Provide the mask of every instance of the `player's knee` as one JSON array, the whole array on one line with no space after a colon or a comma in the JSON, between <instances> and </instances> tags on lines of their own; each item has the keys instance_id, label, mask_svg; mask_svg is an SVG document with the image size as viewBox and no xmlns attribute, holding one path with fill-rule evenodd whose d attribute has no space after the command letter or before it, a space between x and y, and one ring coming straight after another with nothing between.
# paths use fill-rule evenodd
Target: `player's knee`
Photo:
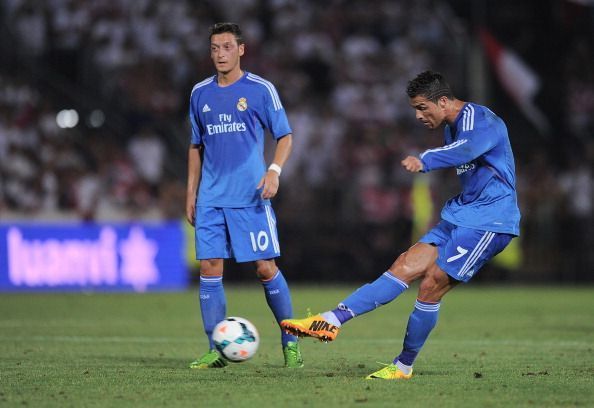
<instances>
[{"instance_id":1,"label":"player's knee","mask_svg":"<svg viewBox=\"0 0 594 408\"><path fill-rule=\"evenodd\" d=\"M420 277L424 271L421 271L413 265L408 256L408 250L399 256L391 266L388 270L391 274L408 284L414 281Z\"/></svg>"},{"instance_id":2,"label":"player's knee","mask_svg":"<svg viewBox=\"0 0 594 408\"><path fill-rule=\"evenodd\" d=\"M208 277L215 276L222 276L223 272L223 264L222 260L209 259L205 260L201 260L200 265L200 275Z\"/></svg>"},{"instance_id":3,"label":"player's knee","mask_svg":"<svg viewBox=\"0 0 594 408\"><path fill-rule=\"evenodd\" d=\"M256 262L256 273L257 277L261 280L268 280L273 278L276 273L278 269L274 261L275 260L264 260Z\"/></svg>"}]
</instances>

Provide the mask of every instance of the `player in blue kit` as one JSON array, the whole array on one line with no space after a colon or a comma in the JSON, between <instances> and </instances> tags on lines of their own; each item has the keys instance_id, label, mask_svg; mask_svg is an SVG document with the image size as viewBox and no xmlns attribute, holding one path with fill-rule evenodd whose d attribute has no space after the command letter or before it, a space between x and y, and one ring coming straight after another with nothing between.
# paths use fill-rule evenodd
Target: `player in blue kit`
<instances>
[{"instance_id":1,"label":"player in blue kit","mask_svg":"<svg viewBox=\"0 0 594 408\"><path fill-rule=\"evenodd\" d=\"M468 282L486 262L504 249L514 236L518 236L520 216L516 197L514 160L505 123L486 107L456 99L448 84L439 73L425 71L408 83L407 93L418 120L432 130L445 124L445 146L427 150L418 157L409 156L400 162L406 170L412 172L426 172L446 168L455 168L462 186L461 193L447 201L441 213L441 221L415 244L399 256L389 269L376 280L359 288L339 304L337 309L303 319L288 319L280 323L287 332L300 336L311 336L327 342L334 340L343 324L351 319L392 301L409 287L412 282L420 280L416 303L409 318L401 353L387 366L369 375L367 379L411 379L413 370L413 363L437 321L441 300L446 293L461 282Z\"/></svg>"},{"instance_id":2,"label":"player in blue kit","mask_svg":"<svg viewBox=\"0 0 594 408\"><path fill-rule=\"evenodd\" d=\"M199 293L203 326L209 341L210 350L191 364L191 368L223 368L227 363L216 351L211 335L215 325L226 317L226 300L223 285L224 259L233 257L239 262L254 262L257 276L262 282L267 302L277 321L292 317L292 302L287 282L274 261L280 254L275 215L269 200L277 194L282 167L290 154L292 143L292 132L284 109L274 85L257 75L243 71L240 66L240 59L244 54L245 48L240 27L233 23L217 23L210 28L210 45L211 55L217 74L200 82L193 87L190 99L191 144L189 149L186 215L189 222L195 226L197 258L201 260ZM296 336L281 331L281 339L286 367L302 367L303 363ZM269 131L277 143L273 161L267 169L264 160L264 129Z\"/></svg>"}]
</instances>

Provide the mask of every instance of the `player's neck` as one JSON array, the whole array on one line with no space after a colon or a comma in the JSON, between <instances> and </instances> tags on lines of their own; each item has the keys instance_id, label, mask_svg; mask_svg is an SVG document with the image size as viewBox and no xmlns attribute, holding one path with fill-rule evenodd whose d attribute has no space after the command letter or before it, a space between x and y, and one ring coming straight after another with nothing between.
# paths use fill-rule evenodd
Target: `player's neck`
<instances>
[{"instance_id":1,"label":"player's neck","mask_svg":"<svg viewBox=\"0 0 594 408\"><path fill-rule=\"evenodd\" d=\"M220 72L218 73L217 82L219 86L224 87L231 85L237 81L243 76L244 72L238 67L237 69L233 69L232 71L225 73Z\"/></svg>"},{"instance_id":2,"label":"player's neck","mask_svg":"<svg viewBox=\"0 0 594 408\"><path fill-rule=\"evenodd\" d=\"M452 100L446 109L446 115L445 120L447 124L452 125L455 121L458 115L466 103L467 102L457 99Z\"/></svg>"}]
</instances>

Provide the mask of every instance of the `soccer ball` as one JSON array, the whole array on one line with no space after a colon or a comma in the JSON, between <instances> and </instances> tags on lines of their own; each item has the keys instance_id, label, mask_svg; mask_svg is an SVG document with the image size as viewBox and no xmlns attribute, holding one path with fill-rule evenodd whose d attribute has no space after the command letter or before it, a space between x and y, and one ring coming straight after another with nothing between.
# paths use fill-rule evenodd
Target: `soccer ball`
<instances>
[{"instance_id":1,"label":"soccer ball","mask_svg":"<svg viewBox=\"0 0 594 408\"><path fill-rule=\"evenodd\" d=\"M212 336L216 349L221 353L223 357L232 362L243 362L253 357L258 349L260 337L257 330L251 322L243 318L237 317L228 317L216 325L213 331Z\"/></svg>"}]
</instances>

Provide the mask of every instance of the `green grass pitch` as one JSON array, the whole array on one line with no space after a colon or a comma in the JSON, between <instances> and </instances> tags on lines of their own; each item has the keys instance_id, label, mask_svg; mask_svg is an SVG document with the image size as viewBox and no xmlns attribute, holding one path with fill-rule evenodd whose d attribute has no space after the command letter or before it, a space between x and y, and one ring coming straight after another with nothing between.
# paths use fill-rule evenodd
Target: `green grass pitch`
<instances>
[{"instance_id":1,"label":"green grass pitch","mask_svg":"<svg viewBox=\"0 0 594 408\"><path fill-rule=\"evenodd\" d=\"M594 288L486 286L469 284L455 289L442 303L439 322L416 362L415 375L410 382L395 382L363 379L367 374L379 368L378 362L388 362L399 352L408 316L413 307L416 288L408 291L394 302L346 324L335 343L325 344L306 338L301 343L306 367L298 370L284 369L277 327L265 302L262 289L254 283L242 287L227 285L228 314L248 318L258 327L261 337L260 349L252 361L214 370L190 370L187 364L208 347L201 327L197 292L142 294L0 294L0 406L111 407L153 406L232 407L396 407L551 407L594 406ZM356 286L330 286L314 287L293 285L295 316L330 309Z\"/></svg>"}]
</instances>

